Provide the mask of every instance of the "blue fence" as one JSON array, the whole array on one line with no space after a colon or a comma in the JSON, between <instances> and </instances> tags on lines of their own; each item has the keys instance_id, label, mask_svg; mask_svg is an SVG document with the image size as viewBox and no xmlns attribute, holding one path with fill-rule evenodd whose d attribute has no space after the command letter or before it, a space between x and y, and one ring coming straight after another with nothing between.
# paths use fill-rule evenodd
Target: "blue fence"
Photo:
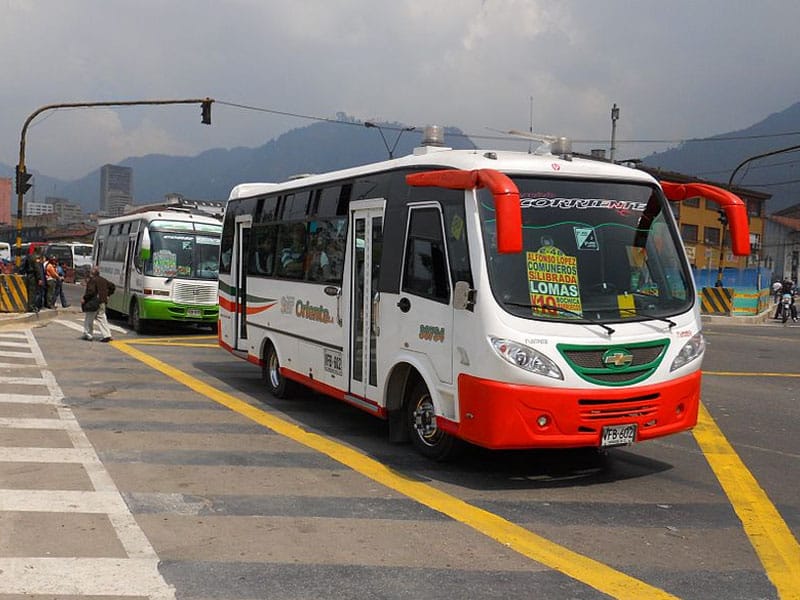
<instances>
[{"instance_id":1,"label":"blue fence","mask_svg":"<svg viewBox=\"0 0 800 600\"><path fill-rule=\"evenodd\" d=\"M755 267L746 269L728 268L723 269L722 283L722 287L729 288L737 288L755 290L768 289L771 285L771 270L763 267ZM695 282L697 288L712 287L716 285L718 274L717 269L691 269Z\"/></svg>"}]
</instances>

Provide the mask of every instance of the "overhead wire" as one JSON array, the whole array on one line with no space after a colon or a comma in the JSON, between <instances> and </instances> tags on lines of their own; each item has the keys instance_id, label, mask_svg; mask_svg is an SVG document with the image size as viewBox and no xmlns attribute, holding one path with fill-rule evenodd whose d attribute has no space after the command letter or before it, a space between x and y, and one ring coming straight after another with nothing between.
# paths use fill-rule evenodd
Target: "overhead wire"
<instances>
[{"instance_id":1,"label":"overhead wire","mask_svg":"<svg viewBox=\"0 0 800 600\"><path fill-rule=\"evenodd\" d=\"M642 144L669 144L706 143L736 141L793 136L800 135L800 131L734 136L723 136L711 138L667 138L614 140L617 143ZM332 123L351 126L364 126L363 121L350 121L274 109L221 100L215 100L216 104L249 110L308 120ZM461 132L462 133L450 133L451 136L473 139L499 141L530 141L515 138L510 135L492 135ZM573 143L586 144L596 144L608 142L604 139L572 139ZM403 127L386 124L383 129L392 130L399 130Z\"/></svg>"}]
</instances>

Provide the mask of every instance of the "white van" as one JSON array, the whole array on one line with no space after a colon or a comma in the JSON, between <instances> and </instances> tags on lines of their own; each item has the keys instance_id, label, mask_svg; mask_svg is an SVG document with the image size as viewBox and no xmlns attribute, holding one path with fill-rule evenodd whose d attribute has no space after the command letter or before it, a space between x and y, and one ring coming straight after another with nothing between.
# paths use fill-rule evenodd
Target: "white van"
<instances>
[{"instance_id":1,"label":"white van","mask_svg":"<svg viewBox=\"0 0 800 600\"><path fill-rule=\"evenodd\" d=\"M0 242L0 261L11 261L11 245L7 242Z\"/></svg>"},{"instance_id":2,"label":"white van","mask_svg":"<svg viewBox=\"0 0 800 600\"><path fill-rule=\"evenodd\" d=\"M50 243L45 249L45 257L55 256L59 262L63 262L69 267L75 269L75 274L78 279L87 275L92 265L92 253L93 245L88 243L74 242Z\"/></svg>"}]
</instances>

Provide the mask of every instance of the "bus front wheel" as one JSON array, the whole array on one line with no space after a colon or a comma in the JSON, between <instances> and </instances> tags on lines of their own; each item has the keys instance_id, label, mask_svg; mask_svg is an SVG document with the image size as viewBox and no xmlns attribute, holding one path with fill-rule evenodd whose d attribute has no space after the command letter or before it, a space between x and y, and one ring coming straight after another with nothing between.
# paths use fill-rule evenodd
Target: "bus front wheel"
<instances>
[{"instance_id":1,"label":"bus front wheel","mask_svg":"<svg viewBox=\"0 0 800 600\"><path fill-rule=\"evenodd\" d=\"M280 372L280 362L276 351L273 345L269 342L262 369L262 374L268 390L273 397L281 399L286 398L291 389L291 384Z\"/></svg>"},{"instance_id":2,"label":"bus front wheel","mask_svg":"<svg viewBox=\"0 0 800 600\"><path fill-rule=\"evenodd\" d=\"M435 409L431 396L424 382L417 380L406 400L406 416L408 429L414 448L424 456L439 461L443 461L456 455L460 445L458 440L437 427Z\"/></svg>"},{"instance_id":3,"label":"bus front wheel","mask_svg":"<svg viewBox=\"0 0 800 600\"><path fill-rule=\"evenodd\" d=\"M141 318L138 303L134 300L131 306L129 317L129 323L135 332L140 334L146 332L146 321Z\"/></svg>"}]
</instances>

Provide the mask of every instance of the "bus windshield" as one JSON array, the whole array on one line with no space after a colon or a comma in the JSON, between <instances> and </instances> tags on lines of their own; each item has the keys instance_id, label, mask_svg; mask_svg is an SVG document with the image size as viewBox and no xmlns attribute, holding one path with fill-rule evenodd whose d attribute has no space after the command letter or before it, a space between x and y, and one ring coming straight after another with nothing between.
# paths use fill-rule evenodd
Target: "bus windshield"
<instances>
[{"instance_id":1,"label":"bus windshield","mask_svg":"<svg viewBox=\"0 0 800 600\"><path fill-rule=\"evenodd\" d=\"M695 300L691 277L684 259L680 241L666 201L656 188L640 184L555 179L512 177L519 189L523 231L523 251L518 254L499 254L496 249L494 200L488 191L480 190L478 196L489 277L493 295L504 309L514 315L533 319L587 322L618 322L657 319L665 320L690 308Z\"/></svg>"},{"instance_id":2,"label":"bus windshield","mask_svg":"<svg viewBox=\"0 0 800 600\"><path fill-rule=\"evenodd\" d=\"M212 280L218 278L218 263L220 243L220 234L219 230L198 232L192 229L192 224L188 223L185 231L167 231L151 226L150 235L151 255L144 265L145 275L173 278L202 279Z\"/></svg>"}]
</instances>

